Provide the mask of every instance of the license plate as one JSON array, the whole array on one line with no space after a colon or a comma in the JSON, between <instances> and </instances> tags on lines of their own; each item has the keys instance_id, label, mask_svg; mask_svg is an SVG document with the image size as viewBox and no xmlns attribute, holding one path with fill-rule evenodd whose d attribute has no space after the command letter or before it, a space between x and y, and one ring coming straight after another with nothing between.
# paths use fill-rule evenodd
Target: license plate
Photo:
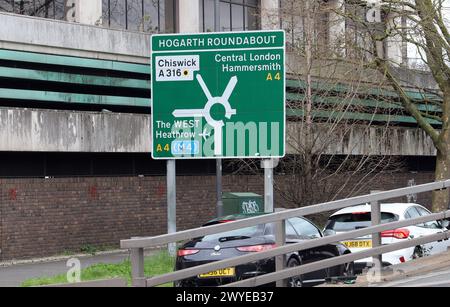
<instances>
[{"instance_id":1,"label":"license plate","mask_svg":"<svg viewBox=\"0 0 450 307\"><path fill-rule=\"evenodd\" d=\"M348 248L372 248L372 241L370 240L362 240L358 241L348 241L342 243Z\"/></svg>"},{"instance_id":2,"label":"license plate","mask_svg":"<svg viewBox=\"0 0 450 307\"><path fill-rule=\"evenodd\" d=\"M200 278L206 278L223 277L234 277L235 275L235 268L225 268L227 269L222 269L199 275Z\"/></svg>"}]
</instances>

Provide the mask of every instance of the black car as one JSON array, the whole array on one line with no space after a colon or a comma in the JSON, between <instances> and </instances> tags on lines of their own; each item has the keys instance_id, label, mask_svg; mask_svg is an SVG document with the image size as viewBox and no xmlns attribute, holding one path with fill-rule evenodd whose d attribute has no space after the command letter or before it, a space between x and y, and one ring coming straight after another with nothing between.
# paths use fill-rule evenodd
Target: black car
<instances>
[{"instance_id":1,"label":"black car","mask_svg":"<svg viewBox=\"0 0 450 307\"><path fill-rule=\"evenodd\" d=\"M221 233L210 235L195 239L186 243L178 250L175 270L180 270L212 262L270 249L275 247L274 223L264 224ZM275 260L272 258L212 272L176 282L174 286L183 287L216 286L244 279L261 275L275 271ZM349 249L342 244L338 243L323 246L286 255L287 267L292 267L350 253ZM297 287L315 285L322 283L328 278L335 277L353 276L353 263L334 267L289 279L288 286ZM298 217L289 219L286 223L286 243L296 243L306 240L324 237L322 233L311 221ZM208 226L220 223L224 223L250 217L256 215L233 215L210 221L202 226Z\"/></svg>"}]
</instances>

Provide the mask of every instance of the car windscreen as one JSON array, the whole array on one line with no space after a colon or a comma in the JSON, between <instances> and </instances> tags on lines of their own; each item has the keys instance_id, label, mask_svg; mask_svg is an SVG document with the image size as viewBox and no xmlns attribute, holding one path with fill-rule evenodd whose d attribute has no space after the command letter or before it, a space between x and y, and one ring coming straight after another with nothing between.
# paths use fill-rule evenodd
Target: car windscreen
<instances>
[{"instance_id":1,"label":"car windscreen","mask_svg":"<svg viewBox=\"0 0 450 307\"><path fill-rule=\"evenodd\" d=\"M366 228L371 226L371 213L369 212L367 213L356 213L344 214L338 215L331 217L326 226L326 230L332 230L336 232L343 232ZM398 217L395 214L383 212L382 211L381 216L382 223L386 223L398 221Z\"/></svg>"},{"instance_id":2,"label":"car windscreen","mask_svg":"<svg viewBox=\"0 0 450 307\"><path fill-rule=\"evenodd\" d=\"M264 234L264 225L257 225L249 227L248 227L221 233L213 234L205 236L199 240L204 241L216 241L223 238L230 238L237 237L235 238L244 237L252 237L263 236Z\"/></svg>"}]
</instances>

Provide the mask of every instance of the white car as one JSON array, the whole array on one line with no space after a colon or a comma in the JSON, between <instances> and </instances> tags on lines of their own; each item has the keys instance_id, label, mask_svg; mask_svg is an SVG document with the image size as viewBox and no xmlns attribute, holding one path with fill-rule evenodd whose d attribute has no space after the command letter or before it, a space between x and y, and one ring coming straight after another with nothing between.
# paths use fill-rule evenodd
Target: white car
<instances>
[{"instance_id":1,"label":"white car","mask_svg":"<svg viewBox=\"0 0 450 307\"><path fill-rule=\"evenodd\" d=\"M371 206L367 204L343 209L333 214L328 221L324 231L325 235L332 235L364 228L371 226ZM397 243L402 241L447 231L448 221L433 221L427 223L384 232L382 234L382 244L388 244ZM439 242L434 242L420 246L413 247L384 254L382 258L384 266L399 264L420 257L445 252L450 245L450 241L447 240ZM381 213L382 223L386 223L405 220L428 215L432 213L421 205L410 203L392 203L388 204L381 204ZM371 235L343 242L353 253L361 251L366 250L372 247ZM355 261L355 271L361 272L365 267L372 267L372 257Z\"/></svg>"}]
</instances>

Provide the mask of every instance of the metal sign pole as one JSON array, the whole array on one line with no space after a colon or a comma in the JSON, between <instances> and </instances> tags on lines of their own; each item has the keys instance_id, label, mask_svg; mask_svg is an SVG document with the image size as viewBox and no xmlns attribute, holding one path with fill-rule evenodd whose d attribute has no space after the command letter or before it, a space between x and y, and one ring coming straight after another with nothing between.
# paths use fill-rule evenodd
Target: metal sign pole
<instances>
[{"instance_id":1,"label":"metal sign pole","mask_svg":"<svg viewBox=\"0 0 450 307\"><path fill-rule=\"evenodd\" d=\"M370 203L371 207L371 216L372 226L377 226L381 224L381 206L379 201L375 201ZM382 256L381 254L373 257L373 267L375 270L375 274L380 274L382 269ZM372 248L376 248L382 245L381 233L374 233L372 236ZM371 191L371 194L382 192L383 191L373 190L375 191Z\"/></svg>"},{"instance_id":2,"label":"metal sign pole","mask_svg":"<svg viewBox=\"0 0 450 307\"><path fill-rule=\"evenodd\" d=\"M168 160L167 163L167 211L168 229L168 233L176 233L176 160ZM174 257L176 254L176 243L169 243L168 248L169 254Z\"/></svg>"},{"instance_id":3,"label":"metal sign pole","mask_svg":"<svg viewBox=\"0 0 450 307\"><path fill-rule=\"evenodd\" d=\"M264 170L264 211L267 213L273 213L274 211L274 206L273 183L273 173L274 161L271 159L264 159L261 161L261 165Z\"/></svg>"},{"instance_id":4,"label":"metal sign pole","mask_svg":"<svg viewBox=\"0 0 450 307\"><path fill-rule=\"evenodd\" d=\"M221 217L223 216L223 212L222 189L222 160L223 159L220 158L216 159L216 198L217 196L216 203L216 209L217 217ZM214 8L215 24L215 32L220 32L220 0L215 0ZM217 146L217 144L214 145Z\"/></svg>"},{"instance_id":5,"label":"metal sign pole","mask_svg":"<svg viewBox=\"0 0 450 307\"><path fill-rule=\"evenodd\" d=\"M221 32L220 27L220 0L215 0L214 12L215 20L215 32Z\"/></svg>"},{"instance_id":6,"label":"metal sign pole","mask_svg":"<svg viewBox=\"0 0 450 307\"><path fill-rule=\"evenodd\" d=\"M222 159L216 159L216 184L217 202L216 209L217 213L217 217L221 217L224 215L223 210L222 191Z\"/></svg>"}]
</instances>

